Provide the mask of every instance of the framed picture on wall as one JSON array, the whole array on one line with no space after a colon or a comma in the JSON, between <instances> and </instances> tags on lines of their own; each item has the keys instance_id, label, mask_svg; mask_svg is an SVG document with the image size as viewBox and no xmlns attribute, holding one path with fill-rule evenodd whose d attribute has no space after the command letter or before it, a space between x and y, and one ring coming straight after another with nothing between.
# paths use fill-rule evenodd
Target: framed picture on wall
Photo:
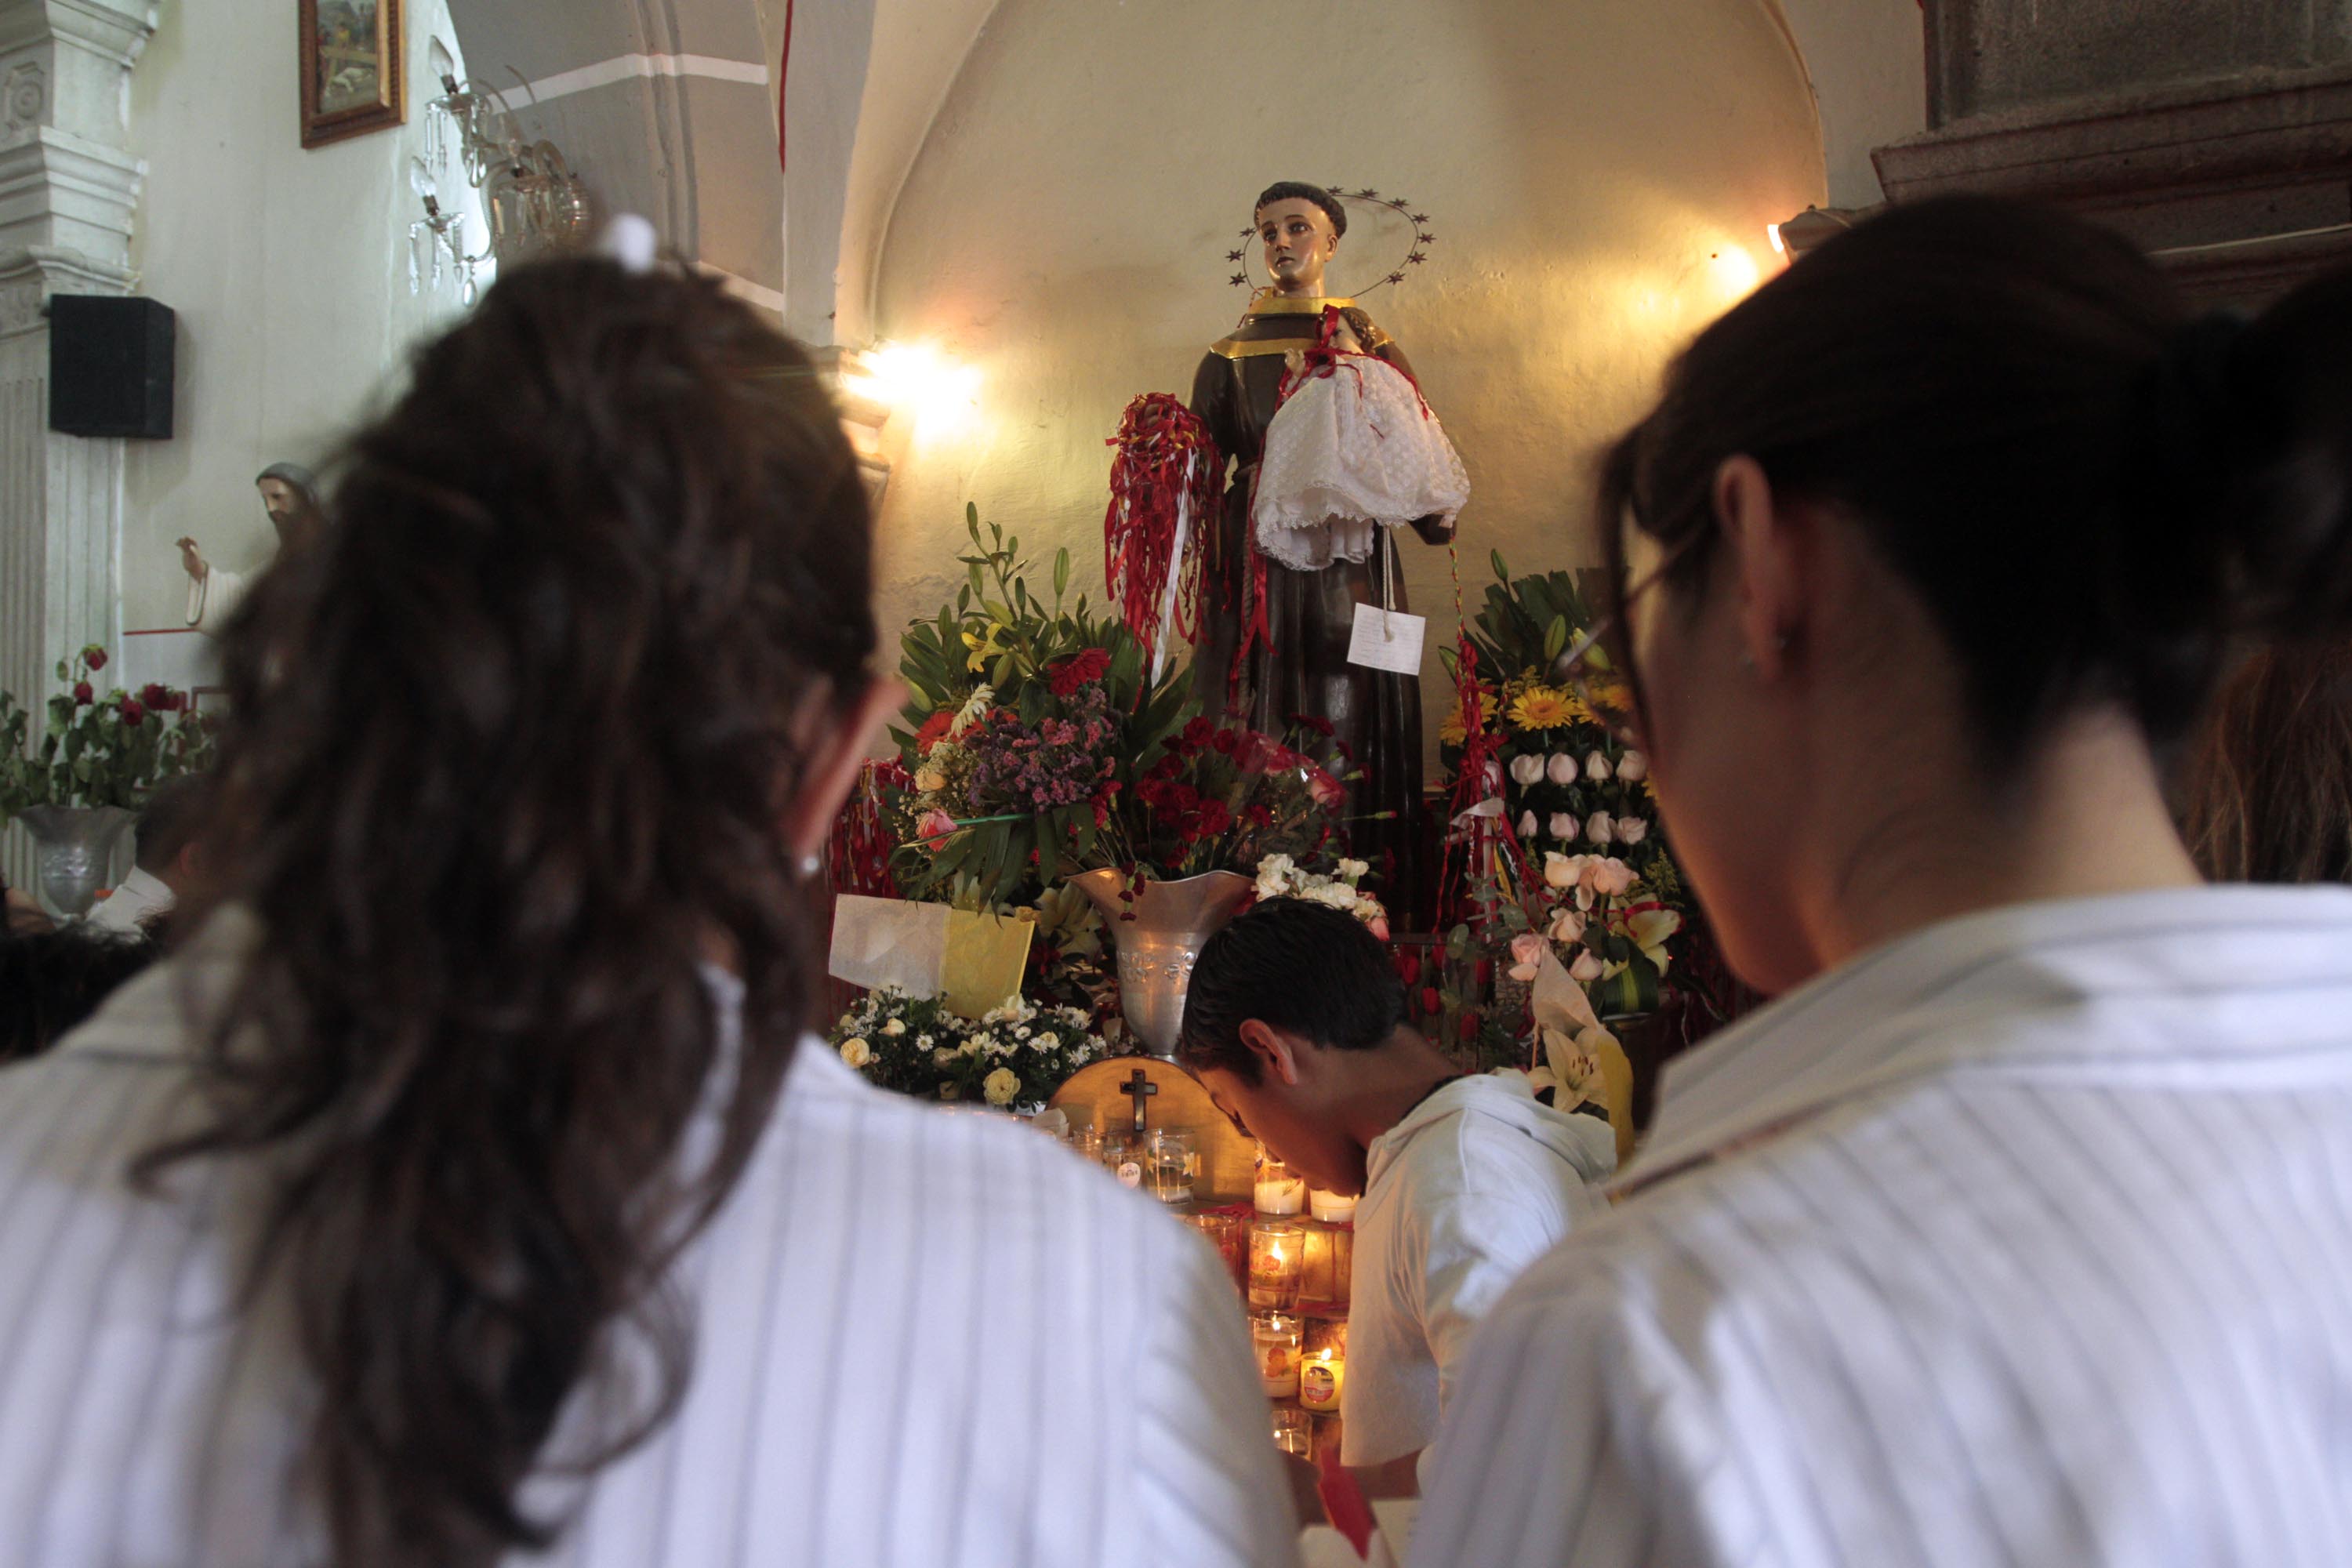
<instances>
[{"instance_id":1,"label":"framed picture on wall","mask_svg":"<svg viewBox=\"0 0 2352 1568\"><path fill-rule=\"evenodd\" d=\"M301 145L307 149L404 123L405 105L401 0L299 0L301 78Z\"/></svg>"}]
</instances>

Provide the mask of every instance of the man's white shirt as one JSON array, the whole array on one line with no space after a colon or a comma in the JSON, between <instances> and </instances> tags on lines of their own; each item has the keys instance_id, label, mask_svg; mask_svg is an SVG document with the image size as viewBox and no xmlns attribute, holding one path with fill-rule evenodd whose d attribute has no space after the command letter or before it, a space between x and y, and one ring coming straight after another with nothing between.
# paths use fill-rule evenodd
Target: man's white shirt
<instances>
[{"instance_id":1,"label":"man's white shirt","mask_svg":"<svg viewBox=\"0 0 2352 1568\"><path fill-rule=\"evenodd\" d=\"M2000 909L1912 934L1805 986L1671 1068L1654 1139L1615 1184L1622 1203L1529 1270L1488 1319L1449 1417L1412 1549L1416 1564L1922 1564L2339 1565L2352 1562L2352 889L2212 888Z\"/></svg>"},{"instance_id":2,"label":"man's white shirt","mask_svg":"<svg viewBox=\"0 0 2352 1568\"><path fill-rule=\"evenodd\" d=\"M1488 1075L1446 1082L1367 1147L1367 1189L1356 1210L1346 1379L1342 1386L1343 1458L1350 1465L1372 1466L1424 1449L1434 1438L1472 1331L1518 1273L1560 1241L1598 1200L1595 1187L1614 1167L1614 1134L1603 1120L1555 1111Z\"/></svg>"},{"instance_id":3,"label":"man's white shirt","mask_svg":"<svg viewBox=\"0 0 2352 1568\"><path fill-rule=\"evenodd\" d=\"M813 1038L803 1042L771 1126L738 1187L677 1270L698 1317L696 1368L682 1408L652 1439L576 1489L538 1483L530 1500L564 1507L577 1521L540 1563L599 1568L730 1565L1289 1564L1297 1533L1231 1279L1205 1244L1051 1142L999 1116L946 1112L871 1089ZM173 1172L168 1202L136 1197L123 1184L127 1161L188 1121L191 1081L178 998L201 951L149 972L49 1056L0 1073L0 1566L62 1568L134 1563L249 1567L317 1560L318 1532L287 1481L302 1445L310 1396L278 1292L242 1311L236 1292L259 1177L212 1163ZM205 989L226 978L216 963L194 973Z\"/></svg>"}]
</instances>

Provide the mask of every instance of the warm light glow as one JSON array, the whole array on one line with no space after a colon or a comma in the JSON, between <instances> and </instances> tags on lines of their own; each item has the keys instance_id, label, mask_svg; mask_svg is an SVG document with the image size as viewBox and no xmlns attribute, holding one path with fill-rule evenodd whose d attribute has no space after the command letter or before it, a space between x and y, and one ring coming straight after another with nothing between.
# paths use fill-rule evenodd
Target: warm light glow
<instances>
[{"instance_id":1,"label":"warm light glow","mask_svg":"<svg viewBox=\"0 0 2352 1568\"><path fill-rule=\"evenodd\" d=\"M1786 255L1786 245L1781 233L1781 226L1777 223L1767 225L1768 238L1772 249L1776 255Z\"/></svg>"},{"instance_id":2,"label":"warm light glow","mask_svg":"<svg viewBox=\"0 0 2352 1568\"><path fill-rule=\"evenodd\" d=\"M950 434L967 425L975 414L981 376L978 367L955 363L929 343L881 343L866 358L868 386L860 386L860 393L911 416L927 435Z\"/></svg>"},{"instance_id":3,"label":"warm light glow","mask_svg":"<svg viewBox=\"0 0 2352 1568\"><path fill-rule=\"evenodd\" d=\"M1742 247L1727 245L1710 257L1710 269L1717 285L1727 298L1734 300L1743 298L1756 288L1761 279L1761 271L1753 257Z\"/></svg>"}]
</instances>

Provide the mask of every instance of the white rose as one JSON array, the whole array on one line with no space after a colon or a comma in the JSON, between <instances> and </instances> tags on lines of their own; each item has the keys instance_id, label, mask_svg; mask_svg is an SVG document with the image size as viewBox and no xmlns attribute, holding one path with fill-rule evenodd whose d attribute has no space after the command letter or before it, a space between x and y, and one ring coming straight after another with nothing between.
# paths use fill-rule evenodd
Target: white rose
<instances>
[{"instance_id":1,"label":"white rose","mask_svg":"<svg viewBox=\"0 0 2352 1568\"><path fill-rule=\"evenodd\" d=\"M1616 842L1628 846L1639 844L1646 838L1648 825L1645 819L1634 816L1627 816L1615 819Z\"/></svg>"},{"instance_id":2,"label":"white rose","mask_svg":"<svg viewBox=\"0 0 2352 1568\"><path fill-rule=\"evenodd\" d=\"M1575 782L1579 774L1579 767L1576 760L1572 755L1564 752L1552 754L1547 765L1546 773L1551 783L1563 785Z\"/></svg>"},{"instance_id":3,"label":"white rose","mask_svg":"<svg viewBox=\"0 0 2352 1568\"><path fill-rule=\"evenodd\" d=\"M1531 839L1538 834L1538 818L1532 810L1524 812L1517 826L1517 836L1523 840Z\"/></svg>"},{"instance_id":4,"label":"white rose","mask_svg":"<svg viewBox=\"0 0 2352 1568\"><path fill-rule=\"evenodd\" d=\"M862 1037L853 1037L842 1042L839 1048L842 1058L853 1069L861 1069L872 1060L872 1052L868 1042Z\"/></svg>"},{"instance_id":5,"label":"white rose","mask_svg":"<svg viewBox=\"0 0 2352 1568\"><path fill-rule=\"evenodd\" d=\"M880 1032L887 1037L895 1037L903 1036L906 1032L906 1026L902 1019L891 1018L882 1026Z\"/></svg>"},{"instance_id":6,"label":"white rose","mask_svg":"<svg viewBox=\"0 0 2352 1568\"><path fill-rule=\"evenodd\" d=\"M982 1082L982 1093L988 1103L1001 1107L1011 1104L1020 1089L1019 1076L1007 1068L999 1068L989 1073Z\"/></svg>"},{"instance_id":7,"label":"white rose","mask_svg":"<svg viewBox=\"0 0 2352 1568\"><path fill-rule=\"evenodd\" d=\"M1585 825L1585 835L1588 840L1596 846L1607 846L1614 843L1614 827L1612 819L1606 812L1594 812Z\"/></svg>"},{"instance_id":8,"label":"white rose","mask_svg":"<svg viewBox=\"0 0 2352 1568\"><path fill-rule=\"evenodd\" d=\"M1645 755L1638 750L1628 750L1617 763L1617 777L1628 783L1639 782L1646 777L1647 763Z\"/></svg>"},{"instance_id":9,"label":"white rose","mask_svg":"<svg viewBox=\"0 0 2352 1568\"><path fill-rule=\"evenodd\" d=\"M1606 782L1612 775L1612 770L1607 756L1600 751L1596 751L1588 754L1585 760L1585 775L1593 782Z\"/></svg>"},{"instance_id":10,"label":"white rose","mask_svg":"<svg viewBox=\"0 0 2352 1568\"><path fill-rule=\"evenodd\" d=\"M952 1047L941 1047L933 1051L932 1058L935 1066L943 1068L951 1065L956 1059L957 1053Z\"/></svg>"},{"instance_id":11,"label":"white rose","mask_svg":"<svg viewBox=\"0 0 2352 1568\"><path fill-rule=\"evenodd\" d=\"M943 789L946 784L946 777L943 772L933 766L926 765L914 774L915 788L921 794L934 794Z\"/></svg>"},{"instance_id":12,"label":"white rose","mask_svg":"<svg viewBox=\"0 0 2352 1568\"><path fill-rule=\"evenodd\" d=\"M1577 838L1580 830L1577 820L1571 814L1565 812L1555 812L1549 816L1549 836L1555 839L1572 842Z\"/></svg>"},{"instance_id":13,"label":"white rose","mask_svg":"<svg viewBox=\"0 0 2352 1568\"><path fill-rule=\"evenodd\" d=\"M1352 882L1368 874L1370 868L1368 861L1358 859L1343 858L1339 862L1338 874L1341 879Z\"/></svg>"},{"instance_id":14,"label":"white rose","mask_svg":"<svg viewBox=\"0 0 2352 1568\"><path fill-rule=\"evenodd\" d=\"M1524 788L1542 783L1545 775L1545 759L1539 754L1523 754L1513 759L1508 767L1512 780Z\"/></svg>"},{"instance_id":15,"label":"white rose","mask_svg":"<svg viewBox=\"0 0 2352 1568\"><path fill-rule=\"evenodd\" d=\"M1604 967L1601 960L1589 951L1581 952L1570 968L1570 977L1580 984L1589 984L1602 977Z\"/></svg>"}]
</instances>

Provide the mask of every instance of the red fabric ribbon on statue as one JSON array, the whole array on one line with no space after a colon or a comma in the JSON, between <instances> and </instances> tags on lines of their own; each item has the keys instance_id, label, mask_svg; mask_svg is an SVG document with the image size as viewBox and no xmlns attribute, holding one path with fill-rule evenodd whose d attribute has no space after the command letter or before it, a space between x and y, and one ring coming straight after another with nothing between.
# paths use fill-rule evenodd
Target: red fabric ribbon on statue
<instances>
[{"instance_id":1,"label":"red fabric ribbon on statue","mask_svg":"<svg viewBox=\"0 0 2352 1568\"><path fill-rule=\"evenodd\" d=\"M1175 631L1194 641L1199 630L1198 603L1206 538L1213 536L1223 463L1204 424L1171 394L1156 393L1138 396L1127 406L1117 435L1107 442L1115 451L1105 524L1106 586L1121 606L1126 625L1149 649L1156 649L1165 606ZM1190 531L1181 560L1176 557L1180 502L1190 511ZM1171 605L1168 595L1171 580L1177 588Z\"/></svg>"}]
</instances>

